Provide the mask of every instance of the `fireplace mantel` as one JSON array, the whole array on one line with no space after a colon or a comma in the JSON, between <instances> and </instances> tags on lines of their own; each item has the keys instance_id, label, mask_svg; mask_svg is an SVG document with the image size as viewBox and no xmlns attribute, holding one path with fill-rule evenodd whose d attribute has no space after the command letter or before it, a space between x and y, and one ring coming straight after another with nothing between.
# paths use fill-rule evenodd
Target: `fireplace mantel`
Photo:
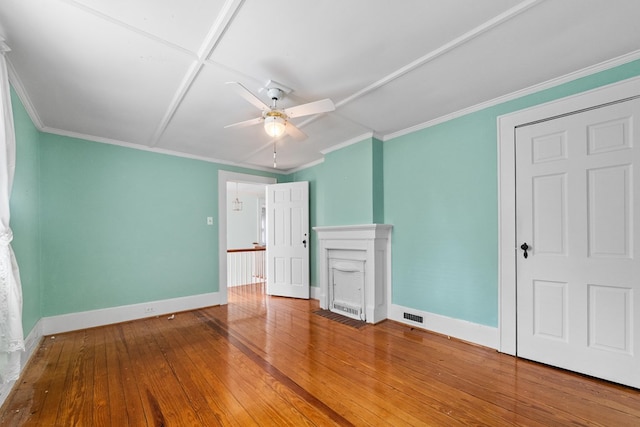
<instances>
[{"instance_id":1,"label":"fireplace mantel","mask_svg":"<svg viewBox=\"0 0 640 427\"><path fill-rule=\"evenodd\" d=\"M386 224L364 224L360 225L334 226L326 226L312 227L319 237L319 252L318 256L320 277L320 307L330 309L329 297L331 293L329 287L331 259L359 259L364 261L364 272L365 280L364 303L365 320L369 323L377 323L387 318L387 307L390 302L391 289L391 235L392 225Z\"/></svg>"}]
</instances>

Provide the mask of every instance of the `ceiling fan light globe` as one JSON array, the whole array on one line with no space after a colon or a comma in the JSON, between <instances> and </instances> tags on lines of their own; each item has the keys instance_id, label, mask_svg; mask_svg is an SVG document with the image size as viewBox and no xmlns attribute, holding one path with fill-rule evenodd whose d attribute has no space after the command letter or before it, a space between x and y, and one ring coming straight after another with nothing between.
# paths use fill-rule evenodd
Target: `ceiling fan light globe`
<instances>
[{"instance_id":1,"label":"ceiling fan light globe","mask_svg":"<svg viewBox=\"0 0 640 427\"><path fill-rule=\"evenodd\" d=\"M282 117L274 116L267 116L264 121L264 128L266 133L271 137L275 138L279 137L283 135L285 131L286 122Z\"/></svg>"}]
</instances>

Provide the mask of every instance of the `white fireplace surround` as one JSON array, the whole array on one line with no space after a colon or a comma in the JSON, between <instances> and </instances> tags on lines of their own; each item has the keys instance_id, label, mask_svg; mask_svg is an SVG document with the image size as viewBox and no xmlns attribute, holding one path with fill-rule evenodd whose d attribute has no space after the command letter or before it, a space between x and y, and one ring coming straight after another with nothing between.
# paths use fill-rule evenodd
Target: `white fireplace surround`
<instances>
[{"instance_id":1,"label":"white fireplace surround","mask_svg":"<svg viewBox=\"0 0 640 427\"><path fill-rule=\"evenodd\" d=\"M391 294L391 235L392 225L386 224L364 224L360 225L334 226L326 226L312 227L317 233L319 241L319 252L318 256L320 279L320 308L329 309L331 292L329 282L331 275L330 268L337 260L342 261L356 260L364 263L364 320L368 323L377 323L387 318L387 312Z\"/></svg>"}]
</instances>

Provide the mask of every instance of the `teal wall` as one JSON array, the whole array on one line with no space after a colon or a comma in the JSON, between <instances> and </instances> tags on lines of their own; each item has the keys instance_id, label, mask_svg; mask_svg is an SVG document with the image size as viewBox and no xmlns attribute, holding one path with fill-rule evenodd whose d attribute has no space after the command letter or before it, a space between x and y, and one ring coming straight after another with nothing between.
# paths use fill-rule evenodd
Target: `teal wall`
<instances>
[{"instance_id":1,"label":"teal wall","mask_svg":"<svg viewBox=\"0 0 640 427\"><path fill-rule=\"evenodd\" d=\"M41 145L43 270L47 273L44 282L43 316L47 316L206 293L218 291L218 227L205 224L207 216L218 217L218 173L220 165L206 162L48 134L41 134Z\"/></svg>"},{"instance_id":2,"label":"teal wall","mask_svg":"<svg viewBox=\"0 0 640 427\"><path fill-rule=\"evenodd\" d=\"M37 132L14 94L14 109L18 150L18 163L12 201L13 245L20 263L23 281L25 333L29 332L40 317L217 291L218 227L206 226L206 216L217 216L217 177L219 169L270 176L276 175ZM285 176L277 175L278 181L310 181L310 226L373 223L393 224L393 302L403 306L496 327L498 315L497 250L497 116L640 74L640 61L634 62L480 111L382 143L373 137L325 155L325 162ZM318 285L316 236L312 233L311 258L311 284Z\"/></svg>"},{"instance_id":3,"label":"teal wall","mask_svg":"<svg viewBox=\"0 0 640 427\"><path fill-rule=\"evenodd\" d=\"M384 223L384 154L382 141L374 138L372 141L372 182L371 186L372 196L372 223Z\"/></svg>"},{"instance_id":4,"label":"teal wall","mask_svg":"<svg viewBox=\"0 0 640 427\"><path fill-rule=\"evenodd\" d=\"M206 225L206 216L217 217L217 168L205 162L153 153L43 133L41 148L43 268L46 273L43 314L47 316L218 291L218 258L217 227Z\"/></svg>"},{"instance_id":5,"label":"teal wall","mask_svg":"<svg viewBox=\"0 0 640 427\"><path fill-rule=\"evenodd\" d=\"M497 319L497 244L496 141L491 120L477 120L472 116L465 117L385 143L385 221L394 225L392 243L393 302L403 306L493 326Z\"/></svg>"},{"instance_id":6,"label":"teal wall","mask_svg":"<svg viewBox=\"0 0 640 427\"><path fill-rule=\"evenodd\" d=\"M284 176L217 164L38 132L30 120L18 98L14 96L13 107L17 137L17 167L12 202L12 226L15 238L13 244L21 270L24 298L23 324L27 335L40 317L98 309L218 291L218 227L206 225L206 216L218 217L218 171L222 170L274 177L284 181Z\"/></svg>"},{"instance_id":7,"label":"teal wall","mask_svg":"<svg viewBox=\"0 0 640 427\"><path fill-rule=\"evenodd\" d=\"M320 226L382 223L384 212L383 163L383 151L382 142L372 137L327 154L323 162L319 164L294 173L288 176L290 181L308 181L310 185L310 227ZM317 261L318 245L316 233L312 232L310 250L310 282L312 286L319 286L319 277Z\"/></svg>"},{"instance_id":8,"label":"teal wall","mask_svg":"<svg viewBox=\"0 0 640 427\"><path fill-rule=\"evenodd\" d=\"M495 327L498 321L498 227L497 196L497 116L635 76L640 75L640 60L622 66L489 108L416 132L384 142L384 166L385 222L393 224L393 303L403 306Z\"/></svg>"},{"instance_id":9,"label":"teal wall","mask_svg":"<svg viewBox=\"0 0 640 427\"><path fill-rule=\"evenodd\" d=\"M323 173L322 179L324 192L324 222L317 225L348 225L373 223L374 215L374 192L373 187L374 179L374 142L371 138L358 143L350 145L340 150L328 153L322 165Z\"/></svg>"},{"instance_id":10,"label":"teal wall","mask_svg":"<svg viewBox=\"0 0 640 427\"><path fill-rule=\"evenodd\" d=\"M14 236L12 244L20 269L23 298L23 327L25 335L28 335L42 315L41 304L41 277L39 207L40 182L39 169L39 133L31 121L18 97L12 89L11 97L16 137L16 167L10 204L11 214L11 226Z\"/></svg>"}]
</instances>

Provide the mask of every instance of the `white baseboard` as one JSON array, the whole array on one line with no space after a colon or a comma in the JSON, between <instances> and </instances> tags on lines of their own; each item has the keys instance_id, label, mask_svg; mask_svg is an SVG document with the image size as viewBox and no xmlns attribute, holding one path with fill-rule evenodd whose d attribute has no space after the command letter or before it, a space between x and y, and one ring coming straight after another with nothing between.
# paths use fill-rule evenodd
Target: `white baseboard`
<instances>
[{"instance_id":1,"label":"white baseboard","mask_svg":"<svg viewBox=\"0 0 640 427\"><path fill-rule=\"evenodd\" d=\"M475 323L422 311L393 304L391 304L388 310L388 318L395 321L418 328L423 329L452 337L476 344L491 348L498 349L499 345L499 333L497 328L487 326ZM415 322L404 318L404 312L423 317L423 323Z\"/></svg>"},{"instance_id":2,"label":"white baseboard","mask_svg":"<svg viewBox=\"0 0 640 427\"><path fill-rule=\"evenodd\" d=\"M42 319L40 319L33 328L25 340L25 350L21 355L21 369L23 369L36 351L43 337L42 328ZM5 384L0 384L0 406L3 405L16 382L17 381L12 381Z\"/></svg>"},{"instance_id":3,"label":"white baseboard","mask_svg":"<svg viewBox=\"0 0 640 427\"><path fill-rule=\"evenodd\" d=\"M84 329L123 322L201 308L217 305L221 303L220 292L210 293L142 303L61 315L42 318L42 335L48 335Z\"/></svg>"},{"instance_id":4,"label":"white baseboard","mask_svg":"<svg viewBox=\"0 0 640 427\"><path fill-rule=\"evenodd\" d=\"M21 359L21 366L23 369L37 349L43 337L42 326L42 319L40 319L33 328L25 340L25 351Z\"/></svg>"},{"instance_id":5,"label":"white baseboard","mask_svg":"<svg viewBox=\"0 0 640 427\"><path fill-rule=\"evenodd\" d=\"M21 356L21 363L22 369L37 350L43 336L117 323L133 320L212 306L220 304L220 292L210 293L149 302L69 314L40 318L25 340L25 350ZM13 388L15 381L0 385L0 405L2 405Z\"/></svg>"},{"instance_id":6,"label":"white baseboard","mask_svg":"<svg viewBox=\"0 0 640 427\"><path fill-rule=\"evenodd\" d=\"M319 300L320 294L320 288L317 286L310 286L310 298L312 299Z\"/></svg>"}]
</instances>

